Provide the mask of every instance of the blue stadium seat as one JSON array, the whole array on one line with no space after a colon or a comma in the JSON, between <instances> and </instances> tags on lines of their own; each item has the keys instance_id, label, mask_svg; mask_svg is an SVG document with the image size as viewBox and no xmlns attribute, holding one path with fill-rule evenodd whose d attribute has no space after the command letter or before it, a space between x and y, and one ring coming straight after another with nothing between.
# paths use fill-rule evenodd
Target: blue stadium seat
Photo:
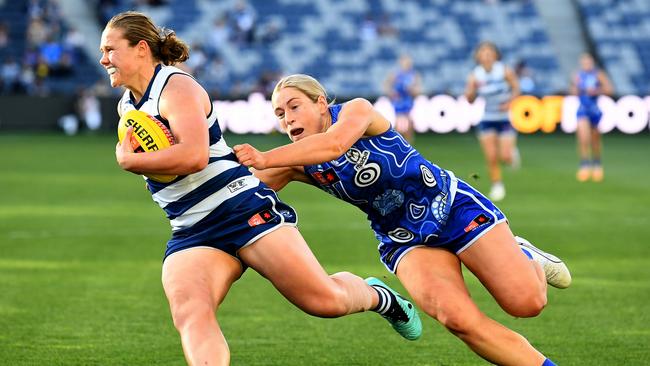
<instances>
[{"instance_id":1,"label":"blue stadium seat","mask_svg":"<svg viewBox=\"0 0 650 366\"><path fill-rule=\"evenodd\" d=\"M648 95L650 91L650 50L650 37L647 32L650 27L650 3L642 0L578 0L579 8L584 20L588 34L595 48L595 52L612 79L618 94L627 94ZM624 58L620 50L625 50Z\"/></svg>"}]
</instances>

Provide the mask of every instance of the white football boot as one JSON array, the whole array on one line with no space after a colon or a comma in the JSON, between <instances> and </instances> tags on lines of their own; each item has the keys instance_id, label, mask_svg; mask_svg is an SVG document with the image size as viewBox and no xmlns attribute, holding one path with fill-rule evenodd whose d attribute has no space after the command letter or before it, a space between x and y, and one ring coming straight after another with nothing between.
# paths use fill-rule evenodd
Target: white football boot
<instances>
[{"instance_id":1,"label":"white football boot","mask_svg":"<svg viewBox=\"0 0 650 366\"><path fill-rule=\"evenodd\" d=\"M496 202L503 200L505 198L506 192L505 187L502 182L497 182L492 184L492 186L488 195L491 201Z\"/></svg>"},{"instance_id":2,"label":"white football boot","mask_svg":"<svg viewBox=\"0 0 650 366\"><path fill-rule=\"evenodd\" d=\"M572 280L570 272L564 262L555 256L540 250L525 239L518 236L514 236L521 249L530 259L539 263L545 272L547 283L557 288L563 289L569 287Z\"/></svg>"}]
</instances>

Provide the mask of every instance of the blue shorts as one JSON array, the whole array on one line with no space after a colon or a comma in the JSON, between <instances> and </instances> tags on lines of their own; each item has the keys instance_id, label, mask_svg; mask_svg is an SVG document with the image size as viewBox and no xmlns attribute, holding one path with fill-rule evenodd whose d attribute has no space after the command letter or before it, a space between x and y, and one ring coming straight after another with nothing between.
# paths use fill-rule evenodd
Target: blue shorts
<instances>
[{"instance_id":1,"label":"blue shorts","mask_svg":"<svg viewBox=\"0 0 650 366\"><path fill-rule=\"evenodd\" d=\"M396 115L408 115L411 111L413 107L415 101L411 98L404 98L402 99L397 99L392 101L393 107Z\"/></svg>"},{"instance_id":2,"label":"blue shorts","mask_svg":"<svg viewBox=\"0 0 650 366\"><path fill-rule=\"evenodd\" d=\"M486 134L495 133L498 135L503 135L516 134L516 131L508 120L504 120L500 121L481 121L478 126L478 136Z\"/></svg>"},{"instance_id":3,"label":"blue shorts","mask_svg":"<svg viewBox=\"0 0 650 366\"><path fill-rule=\"evenodd\" d=\"M602 113L597 104L594 103L586 104L581 103L578 108L576 115L578 120L585 118L590 122L591 126L596 127L599 123L602 117Z\"/></svg>"},{"instance_id":4,"label":"blue shorts","mask_svg":"<svg viewBox=\"0 0 650 366\"><path fill-rule=\"evenodd\" d=\"M264 185L260 185L253 198L243 201L231 211L226 217L208 216L191 227L172 234L172 238L168 241L165 253L165 258L179 251L196 247L207 247L221 250L237 258L239 250L253 243L258 239L284 225L296 226L297 220L297 215L293 208L280 201L274 191Z\"/></svg>"},{"instance_id":5,"label":"blue shorts","mask_svg":"<svg viewBox=\"0 0 650 366\"><path fill-rule=\"evenodd\" d=\"M505 215L487 198L467 183L459 179L455 196L447 222L438 236L424 244L412 243L403 244L394 242L390 245L380 245L380 252L381 260L388 270L394 273L402 257L411 250L418 247L432 247L443 248L454 253L459 254L470 246L483 235L499 223L506 221Z\"/></svg>"}]
</instances>

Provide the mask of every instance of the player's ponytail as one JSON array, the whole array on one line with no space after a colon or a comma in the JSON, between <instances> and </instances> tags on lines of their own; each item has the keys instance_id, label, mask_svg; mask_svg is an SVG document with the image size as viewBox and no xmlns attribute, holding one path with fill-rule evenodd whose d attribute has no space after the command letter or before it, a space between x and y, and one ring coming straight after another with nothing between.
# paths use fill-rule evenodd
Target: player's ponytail
<instances>
[{"instance_id":1,"label":"player's ponytail","mask_svg":"<svg viewBox=\"0 0 650 366\"><path fill-rule=\"evenodd\" d=\"M122 29L124 38L128 40L130 46L134 46L143 39L148 45L154 59L161 62L166 65L173 65L177 63L186 61L189 57L189 47L179 38L178 38L173 30L156 26L150 18L142 13L134 11L126 11L116 15L107 23L106 28Z\"/></svg>"},{"instance_id":2,"label":"player's ponytail","mask_svg":"<svg viewBox=\"0 0 650 366\"><path fill-rule=\"evenodd\" d=\"M158 59L166 65L173 65L177 63L186 61L189 57L189 47L179 38L178 38L173 30L165 28L160 28L159 35L160 35Z\"/></svg>"}]
</instances>

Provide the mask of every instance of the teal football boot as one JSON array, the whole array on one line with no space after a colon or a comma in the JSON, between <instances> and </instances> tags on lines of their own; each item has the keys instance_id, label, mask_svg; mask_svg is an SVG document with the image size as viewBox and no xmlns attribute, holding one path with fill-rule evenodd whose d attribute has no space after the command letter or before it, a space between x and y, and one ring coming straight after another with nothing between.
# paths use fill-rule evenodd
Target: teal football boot
<instances>
[{"instance_id":1,"label":"teal football boot","mask_svg":"<svg viewBox=\"0 0 650 366\"><path fill-rule=\"evenodd\" d=\"M388 310L381 314L401 336L409 340L416 340L422 335L422 324L417 310L413 304L380 280L374 277L370 277L365 280L368 285L381 288L388 291L392 296L393 304Z\"/></svg>"}]
</instances>

